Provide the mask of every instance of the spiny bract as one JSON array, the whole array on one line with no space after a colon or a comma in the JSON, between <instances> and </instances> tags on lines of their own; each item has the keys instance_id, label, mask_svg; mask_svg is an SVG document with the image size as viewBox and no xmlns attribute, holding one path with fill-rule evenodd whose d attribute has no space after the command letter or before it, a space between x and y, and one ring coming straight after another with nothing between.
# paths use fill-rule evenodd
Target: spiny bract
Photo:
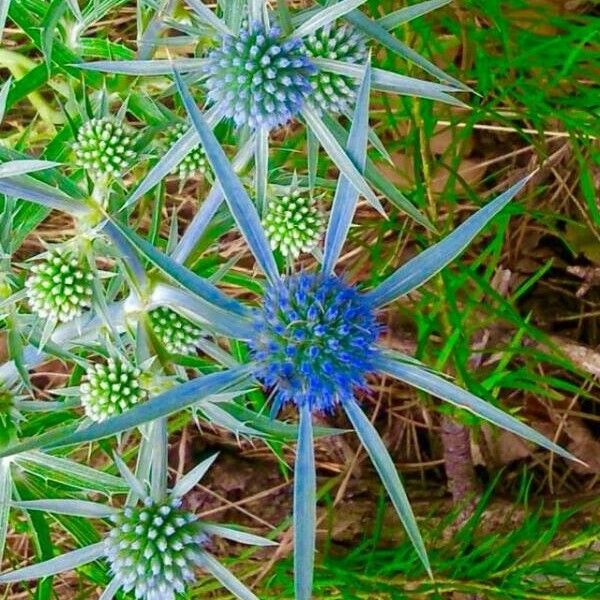
<instances>
[{"instance_id":1,"label":"spiny bract","mask_svg":"<svg viewBox=\"0 0 600 600\"><path fill-rule=\"evenodd\" d=\"M189 320L170 308L166 307L159 307L150 311L149 316L152 329L157 337L169 353L174 354L190 354L195 351L198 341L201 336L201 329Z\"/></svg>"},{"instance_id":2,"label":"spiny bract","mask_svg":"<svg viewBox=\"0 0 600 600\"><path fill-rule=\"evenodd\" d=\"M206 155L201 145L197 145L191 150L186 155L180 162L170 173L177 174L182 181L197 173L204 175L209 169L209 167ZM168 128L166 135L166 141L171 147L190 127L182 122L177 122Z\"/></svg>"},{"instance_id":3,"label":"spiny bract","mask_svg":"<svg viewBox=\"0 0 600 600\"><path fill-rule=\"evenodd\" d=\"M146 399L148 394L141 384L141 370L125 360L118 361L113 358L109 358L106 364L100 363L93 364L87 369L84 382L80 385L81 401L87 416L94 421L100 422L110 417L123 412Z\"/></svg>"},{"instance_id":4,"label":"spiny bract","mask_svg":"<svg viewBox=\"0 0 600 600\"><path fill-rule=\"evenodd\" d=\"M194 569L202 560L201 550L208 537L201 532L201 526L194 514L180 509L181 499L174 499L169 502L155 503L151 498L146 498L142 507L128 507L113 518L114 526L105 540L105 551L115 577L125 591L133 591L136 598L147 600L174 600L176 594L184 591L186 583L194 580Z\"/></svg>"},{"instance_id":5,"label":"spiny bract","mask_svg":"<svg viewBox=\"0 0 600 600\"><path fill-rule=\"evenodd\" d=\"M274 411L284 403L292 402L299 406L308 403L312 411L331 412L339 401L353 397L354 388L365 386L365 375L372 370L377 351L375 345L381 330L371 307L355 287L348 285L341 277L302 273L289 277L271 285L266 291L262 308L257 311L255 318L255 334L250 343L254 358L257 362L257 377L276 391Z\"/></svg>"},{"instance_id":6,"label":"spiny bract","mask_svg":"<svg viewBox=\"0 0 600 600\"><path fill-rule=\"evenodd\" d=\"M77 165L81 166L92 176L100 177L110 175L117 177L122 176L130 165L135 155L133 148L134 141L132 137L126 133L124 127L112 119L107 117L89 119L79 130L76 141L73 145Z\"/></svg>"},{"instance_id":7,"label":"spiny bract","mask_svg":"<svg viewBox=\"0 0 600 600\"><path fill-rule=\"evenodd\" d=\"M93 275L86 261L77 257L74 252L67 249L56 248L49 251L47 257L42 261L31 267L31 274L26 281L26 292L32 311L42 319L49 319L59 322L68 322L81 315L86 308L90 307L93 293L92 285Z\"/></svg>"},{"instance_id":8,"label":"spiny bract","mask_svg":"<svg viewBox=\"0 0 600 600\"><path fill-rule=\"evenodd\" d=\"M279 27L272 27L268 30L256 22L252 27L243 28L237 37L229 35L223 36L221 46L208 55L208 76L206 80L209 99L228 117L232 117L238 126L248 125L253 128L264 127L271 129L284 124L300 112L305 98L313 90L308 78L317 71L305 53L304 45L300 39L282 37Z\"/></svg>"},{"instance_id":9,"label":"spiny bract","mask_svg":"<svg viewBox=\"0 0 600 600\"><path fill-rule=\"evenodd\" d=\"M330 24L320 29L306 39L305 44L306 50L309 57L330 59L355 64L366 64L368 53L365 38L354 30L350 25L346 24L334 27ZM324 111L335 113L345 113L349 112L356 95L357 83L350 77L321 70L309 78L313 89L311 96L316 107Z\"/></svg>"},{"instance_id":10,"label":"spiny bract","mask_svg":"<svg viewBox=\"0 0 600 600\"><path fill-rule=\"evenodd\" d=\"M301 252L310 252L317 246L322 236L324 223L315 199L308 195L303 195L299 189L293 189L287 194L270 198L268 202L263 221L265 231L273 249L279 249L283 255L293 258L297 258Z\"/></svg>"}]
</instances>

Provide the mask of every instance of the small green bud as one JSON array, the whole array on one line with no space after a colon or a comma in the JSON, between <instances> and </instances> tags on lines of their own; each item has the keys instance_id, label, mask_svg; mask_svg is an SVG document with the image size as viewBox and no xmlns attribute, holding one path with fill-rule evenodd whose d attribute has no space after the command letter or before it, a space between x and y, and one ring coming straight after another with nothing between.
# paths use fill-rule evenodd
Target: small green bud
<instances>
[{"instance_id":1,"label":"small green bud","mask_svg":"<svg viewBox=\"0 0 600 600\"><path fill-rule=\"evenodd\" d=\"M151 498L146 498L142 507L127 507L113 518L114 526L105 540L105 552L111 566L112 573L125 592L133 592L136 598L142 598L146 600L174 600L175 594L184 592L185 585L195 579L194 570L202 561L202 546L207 542L207 536L201 532L201 526L195 515L181 509L181 499L174 499L169 502L155 503Z\"/></svg>"},{"instance_id":2,"label":"small green bud","mask_svg":"<svg viewBox=\"0 0 600 600\"><path fill-rule=\"evenodd\" d=\"M182 181L197 173L204 175L209 171L209 165L204 150L200 144L193 148L188 153L170 173L177 174ZM182 122L177 122L168 129L166 133L167 143L171 146L188 130L189 126Z\"/></svg>"},{"instance_id":3,"label":"small green bud","mask_svg":"<svg viewBox=\"0 0 600 600\"><path fill-rule=\"evenodd\" d=\"M85 308L90 307L93 293L92 287L93 275L85 260L77 257L71 250L57 248L50 251L45 259L31 268L31 274L25 284L28 299L33 312L42 319L52 319L58 322L68 322L81 315Z\"/></svg>"},{"instance_id":4,"label":"small green bud","mask_svg":"<svg viewBox=\"0 0 600 600\"><path fill-rule=\"evenodd\" d=\"M126 411L135 405L147 399L148 393L141 383L142 374L140 369L125 361L109 358L106 364L99 363L91 365L87 370L84 380L80 385L81 401L87 416L94 421L100 422Z\"/></svg>"},{"instance_id":5,"label":"small green bud","mask_svg":"<svg viewBox=\"0 0 600 600\"><path fill-rule=\"evenodd\" d=\"M79 129L76 141L73 145L77 165L84 168L93 177L111 176L118 177L123 175L129 167L136 153L133 149L134 140L125 130L123 126L110 118L104 117L102 118L94 118L87 122Z\"/></svg>"},{"instance_id":6,"label":"small green bud","mask_svg":"<svg viewBox=\"0 0 600 600\"><path fill-rule=\"evenodd\" d=\"M297 258L301 252L310 252L317 246L322 236L324 224L322 215L318 207L315 199L309 196L303 196L299 189L293 189L290 193L283 196L269 198L263 220L265 231L273 249L279 249L285 257Z\"/></svg>"},{"instance_id":7,"label":"small green bud","mask_svg":"<svg viewBox=\"0 0 600 600\"><path fill-rule=\"evenodd\" d=\"M195 352L198 341L201 335L201 329L189 320L170 308L166 307L159 307L149 311L150 322L153 332L169 353L174 354L191 354Z\"/></svg>"}]
</instances>

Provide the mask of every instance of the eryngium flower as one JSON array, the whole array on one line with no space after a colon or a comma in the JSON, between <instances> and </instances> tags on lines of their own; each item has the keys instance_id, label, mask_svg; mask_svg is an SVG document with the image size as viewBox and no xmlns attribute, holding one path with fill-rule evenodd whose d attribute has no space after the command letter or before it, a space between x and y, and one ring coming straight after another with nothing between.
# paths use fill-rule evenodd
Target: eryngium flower
<instances>
[{"instance_id":1,"label":"eryngium flower","mask_svg":"<svg viewBox=\"0 0 600 600\"><path fill-rule=\"evenodd\" d=\"M182 181L197 173L204 175L208 170L209 166L206 157L206 155L201 145L198 145L191 150L171 172L173 174L177 173ZM170 148L188 129L188 126L182 122L177 122L168 129L166 134L167 142Z\"/></svg>"},{"instance_id":2,"label":"eryngium flower","mask_svg":"<svg viewBox=\"0 0 600 600\"><path fill-rule=\"evenodd\" d=\"M158 307L149 312L150 321L153 332L169 353L174 354L190 354L195 351L198 341L201 336L201 329L189 320L170 308L166 307Z\"/></svg>"},{"instance_id":3,"label":"eryngium flower","mask_svg":"<svg viewBox=\"0 0 600 600\"><path fill-rule=\"evenodd\" d=\"M84 259L80 259L70 250L56 248L48 252L48 256L41 262L31 267L31 274L25 282L27 297L32 310L36 315L44 319L49 319L59 322L67 322L82 314L83 310L90 306L93 292L91 283L93 279L93 275Z\"/></svg>"},{"instance_id":4,"label":"eryngium flower","mask_svg":"<svg viewBox=\"0 0 600 600\"><path fill-rule=\"evenodd\" d=\"M270 198L267 204L267 208L263 220L263 225L267 236L273 249L278 249L285 256L296 258L303 252L310 252L316 247L322 236L324 221L315 199L308 195L304 196L299 189L293 189L286 195Z\"/></svg>"},{"instance_id":5,"label":"eryngium flower","mask_svg":"<svg viewBox=\"0 0 600 600\"><path fill-rule=\"evenodd\" d=\"M94 421L100 422L114 415L122 413L147 398L148 394L141 384L141 370L125 360L117 361L110 357L106 364L98 363L92 365L87 369L84 382L80 385L81 401L87 416Z\"/></svg>"},{"instance_id":6,"label":"eryngium flower","mask_svg":"<svg viewBox=\"0 0 600 600\"><path fill-rule=\"evenodd\" d=\"M278 27L267 29L257 23L250 28L243 28L237 36L223 36L221 46L208 55L208 76L206 82L209 97L225 116L232 117L238 126L247 125L253 128L264 127L271 129L284 124L300 112L304 99L313 90L308 78L317 71L305 53L304 45L300 39L282 37Z\"/></svg>"},{"instance_id":7,"label":"eryngium flower","mask_svg":"<svg viewBox=\"0 0 600 600\"><path fill-rule=\"evenodd\" d=\"M366 64L368 53L365 38L347 24L336 26L329 24L308 37L305 41L306 50L309 57L323 58L356 64ZM313 89L311 97L317 107L324 111L335 113L345 113L349 112L356 96L357 83L351 78L334 73L323 71L319 71L309 78Z\"/></svg>"},{"instance_id":8,"label":"eryngium flower","mask_svg":"<svg viewBox=\"0 0 600 600\"><path fill-rule=\"evenodd\" d=\"M76 141L73 145L77 165L81 166L92 176L99 177L109 175L117 177L123 175L131 163L135 155L133 148L134 141L131 136L127 134L123 126L110 118L104 117L102 118L94 118L87 122L79 129Z\"/></svg>"},{"instance_id":9,"label":"eryngium flower","mask_svg":"<svg viewBox=\"0 0 600 600\"><path fill-rule=\"evenodd\" d=\"M181 499L174 499L165 503L156 503L148 497L142 507L128 507L121 513L113 517L114 526L105 540L105 551L115 577L125 592L133 591L136 598L147 600L174 600L175 594L184 592L186 582L194 581L194 569L201 561L201 548L208 538L202 533L196 516L180 509Z\"/></svg>"},{"instance_id":10,"label":"eryngium flower","mask_svg":"<svg viewBox=\"0 0 600 600\"><path fill-rule=\"evenodd\" d=\"M300 273L274 283L266 291L263 306L256 314L255 335L250 344L254 358L258 364L256 376L277 391L272 411L276 412L283 403L292 402L298 406L308 403L312 411L331 412L337 403L345 399L352 399L355 388L365 386L365 375L373 369L377 352L375 345L381 330L371 307L355 288L336 276Z\"/></svg>"}]
</instances>

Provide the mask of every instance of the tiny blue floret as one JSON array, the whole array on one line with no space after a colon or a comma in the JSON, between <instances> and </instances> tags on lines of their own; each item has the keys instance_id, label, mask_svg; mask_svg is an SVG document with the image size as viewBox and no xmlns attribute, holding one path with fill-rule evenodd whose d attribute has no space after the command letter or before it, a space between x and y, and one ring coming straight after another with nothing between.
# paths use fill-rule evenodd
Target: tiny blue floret
<instances>
[{"instance_id":1,"label":"tiny blue floret","mask_svg":"<svg viewBox=\"0 0 600 600\"><path fill-rule=\"evenodd\" d=\"M243 28L237 37L229 35L223 36L220 47L213 50L208 56L206 84L209 98L225 116L233 118L237 126L247 125L252 128L264 127L269 130L284 124L300 113L305 97L313 91L308 77L316 73L316 69L306 54L303 43L299 38L283 37L278 27L265 28L256 22L251 28Z\"/></svg>"},{"instance_id":2,"label":"tiny blue floret","mask_svg":"<svg viewBox=\"0 0 600 600\"><path fill-rule=\"evenodd\" d=\"M365 387L365 375L374 370L374 364L378 351L375 345L381 331L373 309L356 288L348 284L341 277L302 273L290 276L270 286L265 293L263 305L255 314L255 337L249 342L257 367L256 375L266 386L275 389L273 409L274 414L285 403L292 402L298 407L308 403L313 412L331 412L339 402L352 398L356 388Z\"/></svg>"}]
</instances>

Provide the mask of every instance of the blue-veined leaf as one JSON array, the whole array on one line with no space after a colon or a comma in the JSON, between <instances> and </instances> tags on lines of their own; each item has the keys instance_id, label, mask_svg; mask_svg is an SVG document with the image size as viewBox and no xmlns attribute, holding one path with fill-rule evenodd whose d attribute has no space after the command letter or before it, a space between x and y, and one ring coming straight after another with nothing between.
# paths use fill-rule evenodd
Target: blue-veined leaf
<instances>
[{"instance_id":1,"label":"blue-veined leaf","mask_svg":"<svg viewBox=\"0 0 600 600\"><path fill-rule=\"evenodd\" d=\"M385 213L380 202L363 177L356 166L343 149L335 137L325 124L314 107L307 102L302 109L302 116L332 160L336 165L342 174L348 179L361 195L365 197L370 204L385 216Z\"/></svg>"},{"instance_id":2,"label":"blue-veined leaf","mask_svg":"<svg viewBox=\"0 0 600 600\"><path fill-rule=\"evenodd\" d=\"M226 588L238 598L242 600L260 600L253 593L213 556L205 551L201 551L201 566L209 572Z\"/></svg>"},{"instance_id":3,"label":"blue-veined leaf","mask_svg":"<svg viewBox=\"0 0 600 600\"><path fill-rule=\"evenodd\" d=\"M466 106L463 102L447 93L459 91L455 87L444 84L426 81L402 75L381 69L373 68L372 73L372 87L377 90L424 98L442 102L447 104L464 107ZM365 66L324 58L313 58L313 62L321 69L339 74L360 81L364 74Z\"/></svg>"},{"instance_id":4,"label":"blue-veined leaf","mask_svg":"<svg viewBox=\"0 0 600 600\"><path fill-rule=\"evenodd\" d=\"M335 265L347 236L355 211L358 200L358 193L356 189L344 175L340 174L337 184L325 237L324 256L322 269L325 274L333 273ZM357 167L362 171L365 165L369 124L369 102L371 69L369 61L359 89L347 144L346 151Z\"/></svg>"},{"instance_id":5,"label":"blue-veined leaf","mask_svg":"<svg viewBox=\"0 0 600 600\"><path fill-rule=\"evenodd\" d=\"M167 419L163 417L154 421L146 427L150 429L148 437L150 441L151 451L151 468L150 483L151 495L155 502L162 502L167 493L167 480L169 471L168 458L169 443L168 438Z\"/></svg>"},{"instance_id":6,"label":"blue-veined leaf","mask_svg":"<svg viewBox=\"0 0 600 600\"><path fill-rule=\"evenodd\" d=\"M431 576L431 570L429 560L411 505L394 464L381 438L374 427L354 399L343 402L344 408L362 444L369 455L395 508L398 515L421 561Z\"/></svg>"},{"instance_id":7,"label":"blue-veined leaf","mask_svg":"<svg viewBox=\"0 0 600 600\"><path fill-rule=\"evenodd\" d=\"M450 3L453 0L426 0L426 1L399 9L388 14L380 18L377 23L389 31L401 25Z\"/></svg>"},{"instance_id":8,"label":"blue-veined leaf","mask_svg":"<svg viewBox=\"0 0 600 600\"><path fill-rule=\"evenodd\" d=\"M117 578L113 578L97 600L112 600L121 587L121 582Z\"/></svg>"},{"instance_id":9,"label":"blue-veined leaf","mask_svg":"<svg viewBox=\"0 0 600 600\"><path fill-rule=\"evenodd\" d=\"M425 250L403 265L374 289L365 295L373 305L378 307L390 302L420 286L436 274L461 253L490 220L511 201L514 196L523 188L532 176L532 174L521 180L495 199L476 212L441 241Z\"/></svg>"},{"instance_id":10,"label":"blue-veined leaf","mask_svg":"<svg viewBox=\"0 0 600 600\"><path fill-rule=\"evenodd\" d=\"M202 461L186 474L179 479L171 490L171 494L173 497L180 498L184 496L194 488L210 468L218 456L218 451L208 458Z\"/></svg>"},{"instance_id":11,"label":"blue-veined leaf","mask_svg":"<svg viewBox=\"0 0 600 600\"><path fill-rule=\"evenodd\" d=\"M347 14L344 18L350 22L356 27L394 53L415 64L424 70L437 78L465 91L473 91L469 87L453 77L447 74L441 69L401 42L377 22L370 19L360 11L356 10ZM322 3L325 0L317 0Z\"/></svg>"},{"instance_id":12,"label":"blue-veined leaf","mask_svg":"<svg viewBox=\"0 0 600 600\"><path fill-rule=\"evenodd\" d=\"M94 561L103 556L105 546L103 541L74 551L69 552L44 562L26 567L0 575L0 583L20 582L49 576L71 570Z\"/></svg>"},{"instance_id":13,"label":"blue-veined leaf","mask_svg":"<svg viewBox=\"0 0 600 600\"><path fill-rule=\"evenodd\" d=\"M153 245L126 226L119 223L113 222L113 224L142 255L166 275L188 290L209 302L222 310L230 311L238 315L245 315L247 311L240 303L224 294L209 281L199 276L156 249Z\"/></svg>"},{"instance_id":14,"label":"blue-veined leaf","mask_svg":"<svg viewBox=\"0 0 600 600\"><path fill-rule=\"evenodd\" d=\"M12 492L12 484L10 460L9 458L0 459L0 562L2 562L8 527L8 521L10 509L10 504Z\"/></svg>"},{"instance_id":15,"label":"blue-veined leaf","mask_svg":"<svg viewBox=\"0 0 600 600\"><path fill-rule=\"evenodd\" d=\"M130 206L155 186L175 168L199 142L199 137L194 127L190 127L169 149L152 168L132 193L124 205L124 208ZM213 128L220 120L220 115L217 109L211 109L207 112L206 120Z\"/></svg>"},{"instance_id":16,"label":"blue-veined leaf","mask_svg":"<svg viewBox=\"0 0 600 600\"><path fill-rule=\"evenodd\" d=\"M205 402L202 407L202 412L208 421L233 433L237 437L244 435L251 437L261 437L264 435L259 431L250 427L238 420L223 408L223 402Z\"/></svg>"},{"instance_id":17,"label":"blue-veined leaf","mask_svg":"<svg viewBox=\"0 0 600 600\"><path fill-rule=\"evenodd\" d=\"M146 274L144 267L136 253L135 248L116 221L109 219L102 226L102 230L115 246L118 250L119 257L125 272L129 277L129 280L139 293L147 281ZM97 308L99 308L100 317L112 328L112 322L105 319L106 308L101 305L104 303L101 293L98 292L96 302Z\"/></svg>"},{"instance_id":18,"label":"blue-veined leaf","mask_svg":"<svg viewBox=\"0 0 600 600\"><path fill-rule=\"evenodd\" d=\"M25 471L49 481L53 481L83 490L96 492L108 495L127 492L128 487L122 479L109 474L68 459L40 452L33 451L19 454L14 460L19 467Z\"/></svg>"},{"instance_id":19,"label":"blue-veined leaf","mask_svg":"<svg viewBox=\"0 0 600 600\"><path fill-rule=\"evenodd\" d=\"M127 483L132 493L139 498L145 498L147 495L147 490L144 482L140 481L136 476L129 468L119 455L113 452L113 460L122 477Z\"/></svg>"},{"instance_id":20,"label":"blue-veined leaf","mask_svg":"<svg viewBox=\"0 0 600 600\"><path fill-rule=\"evenodd\" d=\"M167 285L159 284L154 288L151 305L167 306L177 311L186 313L193 321L202 323L209 329L228 336L234 339L248 339L252 337L252 322L247 318L239 314L222 308L205 300L201 297L188 291Z\"/></svg>"},{"instance_id":21,"label":"blue-veined leaf","mask_svg":"<svg viewBox=\"0 0 600 600\"><path fill-rule=\"evenodd\" d=\"M55 189L38 181L23 177L14 178L0 178L0 192L9 196L26 200L42 205L48 208L60 210L69 214L78 216L86 213L88 210L86 206L59 192Z\"/></svg>"},{"instance_id":22,"label":"blue-veined leaf","mask_svg":"<svg viewBox=\"0 0 600 600\"><path fill-rule=\"evenodd\" d=\"M215 182L209 193L198 209L192 220L186 229L181 239L173 252L172 257L176 262L183 263L188 257L203 234L224 199L223 192L218 182ZM255 144L255 138L252 134L250 137L239 150L232 161L232 166L237 173L244 169L252 158Z\"/></svg>"},{"instance_id":23,"label":"blue-veined leaf","mask_svg":"<svg viewBox=\"0 0 600 600\"><path fill-rule=\"evenodd\" d=\"M204 375L170 389L141 404L135 406L124 413L75 432L51 443L49 447L58 447L84 443L111 436L192 406L208 397L226 391L229 387L242 383L248 376L248 367L239 367L238 368Z\"/></svg>"},{"instance_id":24,"label":"blue-veined leaf","mask_svg":"<svg viewBox=\"0 0 600 600\"><path fill-rule=\"evenodd\" d=\"M86 70L95 71L114 74L145 76L172 75L174 67L180 72L198 71L202 70L206 65L208 61L204 58L178 58L173 60L165 59L131 60L123 61L114 61L106 60L83 63L77 63L71 66Z\"/></svg>"},{"instance_id":25,"label":"blue-veined leaf","mask_svg":"<svg viewBox=\"0 0 600 600\"><path fill-rule=\"evenodd\" d=\"M341 0L322 9L314 13L291 34L295 37L301 38L305 36L313 34L317 30L333 22L337 19L362 5L367 0Z\"/></svg>"},{"instance_id":26,"label":"blue-veined leaf","mask_svg":"<svg viewBox=\"0 0 600 600\"><path fill-rule=\"evenodd\" d=\"M192 8L199 18L200 21L210 25L222 34L228 35L232 34L232 32L224 21L217 17L217 15L200 0L185 0L188 5Z\"/></svg>"},{"instance_id":27,"label":"blue-veined leaf","mask_svg":"<svg viewBox=\"0 0 600 600\"><path fill-rule=\"evenodd\" d=\"M39 499L41 500L21 501L12 502L12 505L23 510L33 510L49 512L60 514L90 518L106 518L118 513L119 510L109 505L77 499Z\"/></svg>"},{"instance_id":28,"label":"blue-veined leaf","mask_svg":"<svg viewBox=\"0 0 600 600\"><path fill-rule=\"evenodd\" d=\"M249 533L241 530L228 527L221 525L209 523L202 521L201 524L202 530L209 535L215 535L238 543L263 547L273 546L277 546L278 543L267 538Z\"/></svg>"},{"instance_id":29,"label":"blue-veined leaf","mask_svg":"<svg viewBox=\"0 0 600 600\"><path fill-rule=\"evenodd\" d=\"M377 368L393 377L454 405L469 411L495 425L571 460L582 463L580 460L529 426L507 413L486 401L457 386L441 376L415 364L402 363L384 356L378 359Z\"/></svg>"},{"instance_id":30,"label":"blue-veined leaf","mask_svg":"<svg viewBox=\"0 0 600 600\"><path fill-rule=\"evenodd\" d=\"M10 88L12 84L12 77L8 77L8 79L4 82L0 88L0 123L2 123L4 117L7 99ZM3 22L2 19L2 6L7 4L7 0L0 0L0 41L2 37Z\"/></svg>"},{"instance_id":31,"label":"blue-veined leaf","mask_svg":"<svg viewBox=\"0 0 600 600\"><path fill-rule=\"evenodd\" d=\"M43 170L54 168L61 165L60 163L52 161L38 160L30 159L32 160L15 160L1 164L0 165L0 178L13 177Z\"/></svg>"},{"instance_id":32,"label":"blue-veined leaf","mask_svg":"<svg viewBox=\"0 0 600 600\"><path fill-rule=\"evenodd\" d=\"M294 574L295 596L296 600L310 600L312 596L316 527L316 480L312 424L312 415L309 404L305 403L299 409L300 419L294 478L293 523L294 531Z\"/></svg>"},{"instance_id":33,"label":"blue-veined leaf","mask_svg":"<svg viewBox=\"0 0 600 600\"><path fill-rule=\"evenodd\" d=\"M190 118L194 124L214 173L220 184L232 215L262 270L271 281L275 281L279 279L277 268L270 246L262 227L260 217L212 131L192 97L177 71L175 75L177 87Z\"/></svg>"}]
</instances>

